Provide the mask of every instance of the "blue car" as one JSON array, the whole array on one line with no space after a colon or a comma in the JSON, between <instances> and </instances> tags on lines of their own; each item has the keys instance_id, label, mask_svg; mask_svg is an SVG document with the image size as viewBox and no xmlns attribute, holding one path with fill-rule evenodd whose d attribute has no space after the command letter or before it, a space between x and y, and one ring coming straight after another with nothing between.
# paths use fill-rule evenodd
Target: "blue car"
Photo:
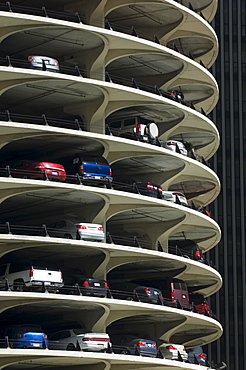
<instances>
[{"instance_id":1,"label":"blue car","mask_svg":"<svg viewBox=\"0 0 246 370\"><path fill-rule=\"evenodd\" d=\"M198 364L203 366L207 366L208 365L207 360L207 356L203 351L202 347L200 346L192 348L188 349L187 348L188 356L188 362L192 364Z\"/></svg>"},{"instance_id":2,"label":"blue car","mask_svg":"<svg viewBox=\"0 0 246 370\"><path fill-rule=\"evenodd\" d=\"M4 335L6 341L6 345L12 348L38 348L43 349L48 348L48 341L47 336L39 325L25 325L12 325L7 328Z\"/></svg>"}]
</instances>

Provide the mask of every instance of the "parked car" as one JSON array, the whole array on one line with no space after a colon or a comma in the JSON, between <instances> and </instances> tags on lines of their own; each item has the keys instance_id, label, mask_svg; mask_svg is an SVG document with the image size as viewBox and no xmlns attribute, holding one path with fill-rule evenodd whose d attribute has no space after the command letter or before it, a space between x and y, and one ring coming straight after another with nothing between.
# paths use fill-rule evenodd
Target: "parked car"
<instances>
[{"instance_id":1,"label":"parked car","mask_svg":"<svg viewBox=\"0 0 246 370\"><path fill-rule=\"evenodd\" d=\"M163 200L171 201L171 202L185 206L188 206L188 202L184 194L180 192L170 191L162 191L162 194Z\"/></svg>"},{"instance_id":2,"label":"parked car","mask_svg":"<svg viewBox=\"0 0 246 370\"><path fill-rule=\"evenodd\" d=\"M84 222L82 223L74 223L70 220L64 219L65 220L60 220L52 223L47 226L47 230L48 234L52 237L61 237L69 239L78 239L92 241L102 241L105 235L104 233L103 226L99 224L89 223Z\"/></svg>"},{"instance_id":3,"label":"parked car","mask_svg":"<svg viewBox=\"0 0 246 370\"><path fill-rule=\"evenodd\" d=\"M35 179L44 179L48 178L49 180L64 181L66 180L66 172L64 167L60 164L48 162L40 162L28 160L21 160L17 162L11 167L10 172L12 177L17 177Z\"/></svg>"},{"instance_id":4,"label":"parked car","mask_svg":"<svg viewBox=\"0 0 246 370\"><path fill-rule=\"evenodd\" d=\"M113 183L113 187L115 190L119 190L137 193L143 195L152 197L162 199L162 188L161 186L151 182L142 182L137 180L133 178L125 178L127 179L118 178L116 182Z\"/></svg>"},{"instance_id":5,"label":"parked car","mask_svg":"<svg viewBox=\"0 0 246 370\"><path fill-rule=\"evenodd\" d=\"M193 241L189 239L187 239L183 241L179 240L169 242L169 253L177 253L177 249L180 251L181 255L185 255L184 256L195 260L201 263L206 263L206 261L204 257L202 249Z\"/></svg>"},{"instance_id":6,"label":"parked car","mask_svg":"<svg viewBox=\"0 0 246 370\"><path fill-rule=\"evenodd\" d=\"M211 217L211 212L206 209L206 207L201 207L197 209L197 211L202 213L209 217Z\"/></svg>"},{"instance_id":7,"label":"parked car","mask_svg":"<svg viewBox=\"0 0 246 370\"><path fill-rule=\"evenodd\" d=\"M83 182L88 185L92 185L109 184L113 180L111 167L104 157L88 157L77 155L68 160L67 167L67 172L72 175L76 175L78 174Z\"/></svg>"},{"instance_id":8,"label":"parked car","mask_svg":"<svg viewBox=\"0 0 246 370\"><path fill-rule=\"evenodd\" d=\"M106 333L87 333L82 329L67 329L63 330L53 333L49 338L49 349L54 350L72 350L70 351L78 350L94 352L105 352L107 351L111 352L112 345L110 341L109 335Z\"/></svg>"},{"instance_id":9,"label":"parked car","mask_svg":"<svg viewBox=\"0 0 246 370\"><path fill-rule=\"evenodd\" d=\"M110 293L107 281L106 280L91 278L85 278L87 279L83 279L80 283L76 283L73 285L65 285L63 289L64 292L68 294L81 294L85 296L103 297L103 298L107 297Z\"/></svg>"},{"instance_id":10,"label":"parked car","mask_svg":"<svg viewBox=\"0 0 246 370\"><path fill-rule=\"evenodd\" d=\"M151 286L157 288L161 293L163 298L166 305L173 307L183 308L189 310L191 310L192 307L189 302L189 296L187 287L184 281L176 278L164 278L162 279L155 279L150 282L144 279L139 280L134 282L142 285L151 283Z\"/></svg>"},{"instance_id":11,"label":"parked car","mask_svg":"<svg viewBox=\"0 0 246 370\"><path fill-rule=\"evenodd\" d=\"M187 150L182 142L174 140L170 140L166 141L160 141L161 148L162 147L170 150L184 155L187 156Z\"/></svg>"},{"instance_id":12,"label":"parked car","mask_svg":"<svg viewBox=\"0 0 246 370\"><path fill-rule=\"evenodd\" d=\"M12 290L21 292L27 290L42 290L44 286L48 290L52 292L59 288L63 287L63 275L60 269L38 267L38 265L33 265L28 261L22 261L18 260L11 263L7 263L0 266L0 289L6 289L7 284Z\"/></svg>"},{"instance_id":13,"label":"parked car","mask_svg":"<svg viewBox=\"0 0 246 370\"><path fill-rule=\"evenodd\" d=\"M188 357L188 362L192 364L198 364L200 365L207 366L207 356L203 351L202 347L198 346L193 348L187 349Z\"/></svg>"},{"instance_id":14,"label":"parked car","mask_svg":"<svg viewBox=\"0 0 246 370\"><path fill-rule=\"evenodd\" d=\"M110 284L110 291L113 297L117 299L133 300L140 301L146 303L162 304L163 297L161 292L159 289L147 286L141 286L133 283L123 282L117 282Z\"/></svg>"},{"instance_id":15,"label":"parked car","mask_svg":"<svg viewBox=\"0 0 246 370\"><path fill-rule=\"evenodd\" d=\"M48 348L48 341L47 336L39 325L27 324L23 324L19 325L11 325L5 330L4 337L8 340L8 344L6 340L6 343L12 348L38 348L43 349Z\"/></svg>"},{"instance_id":16,"label":"parked car","mask_svg":"<svg viewBox=\"0 0 246 370\"><path fill-rule=\"evenodd\" d=\"M184 96L182 92L177 90L171 90L170 92L169 90L170 97L174 100L180 102L184 101Z\"/></svg>"},{"instance_id":17,"label":"parked car","mask_svg":"<svg viewBox=\"0 0 246 370\"><path fill-rule=\"evenodd\" d=\"M167 343L163 343L159 346L158 350L163 358L167 359L176 360L181 360L185 362L187 361L188 357L188 355L184 346L180 344Z\"/></svg>"},{"instance_id":18,"label":"parked car","mask_svg":"<svg viewBox=\"0 0 246 370\"><path fill-rule=\"evenodd\" d=\"M109 128L111 130L114 132L120 133L120 137L123 133L132 134L136 129L139 124L146 126L155 122L151 119L147 118L143 116L118 116L116 112L111 118L109 116L106 121ZM153 130L152 132L153 127L155 126L151 127L152 136L153 137L158 136L158 133L157 136ZM139 127L138 132L139 130L139 134L144 128ZM134 137L133 138L132 136L128 138L131 138L137 140L136 136Z\"/></svg>"},{"instance_id":19,"label":"parked car","mask_svg":"<svg viewBox=\"0 0 246 370\"><path fill-rule=\"evenodd\" d=\"M59 72L59 64L57 60L49 57L43 56L29 56L28 58L31 68L37 69L50 71L55 72Z\"/></svg>"},{"instance_id":20,"label":"parked car","mask_svg":"<svg viewBox=\"0 0 246 370\"><path fill-rule=\"evenodd\" d=\"M113 352L117 354L134 355L144 356L149 357L156 357L157 355L157 346L155 341L147 339L140 338L134 335L122 335L118 334L120 335L113 335L111 336Z\"/></svg>"},{"instance_id":21,"label":"parked car","mask_svg":"<svg viewBox=\"0 0 246 370\"><path fill-rule=\"evenodd\" d=\"M190 293L189 295L190 299L190 303L195 305L195 307L198 313L206 315L211 317L213 314L210 308L207 300L202 294L196 293Z\"/></svg>"},{"instance_id":22,"label":"parked car","mask_svg":"<svg viewBox=\"0 0 246 370\"><path fill-rule=\"evenodd\" d=\"M131 139L136 140L147 143L156 144L157 139L159 134L159 130L157 125L153 122L147 124L143 123L137 123L136 126L132 128L132 131L122 133L118 136Z\"/></svg>"},{"instance_id":23,"label":"parked car","mask_svg":"<svg viewBox=\"0 0 246 370\"><path fill-rule=\"evenodd\" d=\"M161 289L163 296L164 297L171 298L172 303L180 304L182 308L190 310L191 306L189 302L189 296L187 287L184 281L179 279L173 278L175 279L168 278L162 280L162 285Z\"/></svg>"}]
</instances>

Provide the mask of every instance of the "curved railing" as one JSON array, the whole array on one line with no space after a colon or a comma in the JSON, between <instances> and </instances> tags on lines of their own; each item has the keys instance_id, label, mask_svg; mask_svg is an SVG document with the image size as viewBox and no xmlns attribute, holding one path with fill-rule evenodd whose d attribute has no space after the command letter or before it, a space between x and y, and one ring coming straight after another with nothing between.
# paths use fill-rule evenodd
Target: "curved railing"
<instances>
[{"instance_id":1,"label":"curved railing","mask_svg":"<svg viewBox=\"0 0 246 370\"><path fill-rule=\"evenodd\" d=\"M16 13L27 14L35 16L39 16L47 18L51 18L77 23L82 23L87 24L86 19L77 12L73 13L75 14L50 10L45 7L40 8L36 8L20 6L7 2L4 4L0 4L0 11L6 11ZM149 39L149 34L142 32L137 32L133 25L130 29L126 27L117 24L111 23L106 19L105 22L105 28L114 31L120 32L145 39ZM155 34L153 34L153 41L161 45L166 46L173 50L194 60L193 54L189 51L187 55L177 48L174 42L172 45L166 45L159 40ZM206 20L202 12L195 12L190 2L174 0L182 5L187 6L191 10L198 14L205 20ZM207 68L200 59L200 64L205 68ZM93 24L95 25L98 24L94 20ZM101 27L100 22L97 27Z\"/></svg>"},{"instance_id":2,"label":"curved railing","mask_svg":"<svg viewBox=\"0 0 246 370\"><path fill-rule=\"evenodd\" d=\"M59 230L51 228L44 224L40 226L16 225L7 222L0 224L0 234L19 235L28 236L51 237L52 233L55 232L58 238L65 238L63 237L66 233L70 233L70 230L63 229L60 233L59 237ZM112 244L141 248L145 249L149 249L151 246L150 242L136 235L125 237L127 236L115 235L108 232L106 234L105 243ZM196 261L197 259L192 251L187 250L179 248L177 244L174 248L174 246L168 246L168 253ZM202 261L198 261L211 267L216 269L212 261L209 261L203 257ZM158 252L164 252L164 251L160 243L158 243Z\"/></svg>"},{"instance_id":3,"label":"curved railing","mask_svg":"<svg viewBox=\"0 0 246 370\"><path fill-rule=\"evenodd\" d=\"M105 82L108 82L117 84L138 89L161 96L177 102L195 110L197 110L192 102L185 99L181 100L174 96L169 92L157 87L142 83L136 82L134 78L120 78L117 76L111 75L106 71L105 78ZM23 60L11 58L7 55L6 57L0 57L0 66L4 66L18 68L25 68L35 70L35 68L31 68L30 62ZM74 76L87 78L89 71L83 69L82 71L77 64L73 67L61 65L59 67L59 73L70 75ZM201 106L200 112L207 117L209 117ZM42 69L44 71L46 71L46 66L44 62ZM98 76L99 80L101 80L101 76L99 73ZM56 73L56 71L52 73Z\"/></svg>"},{"instance_id":4,"label":"curved railing","mask_svg":"<svg viewBox=\"0 0 246 370\"><path fill-rule=\"evenodd\" d=\"M108 288L107 293L99 294L100 293L95 294L91 293L89 295L91 297L95 296L97 298L104 298L124 300L137 302L154 304L179 309L196 313L199 313L194 303L181 304L178 299L173 300L165 297L159 297L155 303L146 301L146 295L140 293L134 290L132 292L128 292L123 290L117 290ZM88 295L80 286L78 283L71 285L65 285L61 288L55 288L49 289L49 286L46 286L45 283L39 284L38 290L35 288L23 286L21 289L15 289L14 285L10 285L7 279L6 279L4 288L1 289L4 291L8 291L29 292L50 293L81 296L88 296ZM200 314L208 317L215 318L215 316L210 309L210 313L206 310Z\"/></svg>"}]
</instances>

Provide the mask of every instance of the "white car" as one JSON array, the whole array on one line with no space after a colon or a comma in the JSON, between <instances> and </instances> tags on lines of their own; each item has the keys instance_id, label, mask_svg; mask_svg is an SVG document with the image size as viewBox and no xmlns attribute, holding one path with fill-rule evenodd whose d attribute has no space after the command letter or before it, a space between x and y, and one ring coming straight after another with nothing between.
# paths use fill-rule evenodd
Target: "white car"
<instances>
[{"instance_id":1,"label":"white car","mask_svg":"<svg viewBox=\"0 0 246 370\"><path fill-rule=\"evenodd\" d=\"M52 237L61 237L69 239L78 239L92 241L102 241L105 235L104 233L103 226L99 224L82 222L84 223L75 223L69 220L65 219L64 220L60 220L53 223L47 226L48 234Z\"/></svg>"},{"instance_id":2,"label":"white car","mask_svg":"<svg viewBox=\"0 0 246 370\"><path fill-rule=\"evenodd\" d=\"M187 156L187 150L182 142L173 140L169 140L167 141L161 141L161 145L162 147L173 151Z\"/></svg>"},{"instance_id":3,"label":"white car","mask_svg":"<svg viewBox=\"0 0 246 370\"><path fill-rule=\"evenodd\" d=\"M57 60L49 57L43 56L30 56L29 55L28 60L30 63L31 68L45 70L55 72L59 72L59 64Z\"/></svg>"},{"instance_id":4,"label":"white car","mask_svg":"<svg viewBox=\"0 0 246 370\"><path fill-rule=\"evenodd\" d=\"M164 359L179 360L180 360L180 355L183 361L187 361L188 357L188 353L187 353L185 348L183 345L170 343L164 343L160 345L158 349L162 355Z\"/></svg>"},{"instance_id":5,"label":"white car","mask_svg":"<svg viewBox=\"0 0 246 370\"><path fill-rule=\"evenodd\" d=\"M170 191L162 191L162 196L163 200L171 201L171 202L185 206L188 206L188 202L184 194L180 192Z\"/></svg>"},{"instance_id":6,"label":"white car","mask_svg":"<svg viewBox=\"0 0 246 370\"><path fill-rule=\"evenodd\" d=\"M111 352L112 345L110 341L109 335L106 333L85 333L83 329L67 329L65 330L59 331L53 334L49 338L49 349L54 350L77 350L97 352L107 352L105 351Z\"/></svg>"}]
</instances>

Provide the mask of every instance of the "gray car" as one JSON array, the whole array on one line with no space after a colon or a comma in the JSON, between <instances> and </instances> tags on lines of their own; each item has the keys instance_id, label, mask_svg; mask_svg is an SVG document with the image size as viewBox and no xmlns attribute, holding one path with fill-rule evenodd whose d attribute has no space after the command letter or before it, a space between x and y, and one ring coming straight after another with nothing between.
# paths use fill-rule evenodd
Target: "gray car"
<instances>
[{"instance_id":1,"label":"gray car","mask_svg":"<svg viewBox=\"0 0 246 370\"><path fill-rule=\"evenodd\" d=\"M60 237L64 238L71 239L94 241L102 241L105 235L104 233L103 226L100 224L81 222L83 223L75 223L69 220L65 219L64 220L60 220L48 225L47 228L48 234L52 237Z\"/></svg>"},{"instance_id":2,"label":"gray car","mask_svg":"<svg viewBox=\"0 0 246 370\"><path fill-rule=\"evenodd\" d=\"M143 339L143 338L132 335L112 335L111 338L113 347L113 351L115 354L136 355L148 357L157 357L157 351L158 353L156 342L152 340L148 339Z\"/></svg>"}]
</instances>

